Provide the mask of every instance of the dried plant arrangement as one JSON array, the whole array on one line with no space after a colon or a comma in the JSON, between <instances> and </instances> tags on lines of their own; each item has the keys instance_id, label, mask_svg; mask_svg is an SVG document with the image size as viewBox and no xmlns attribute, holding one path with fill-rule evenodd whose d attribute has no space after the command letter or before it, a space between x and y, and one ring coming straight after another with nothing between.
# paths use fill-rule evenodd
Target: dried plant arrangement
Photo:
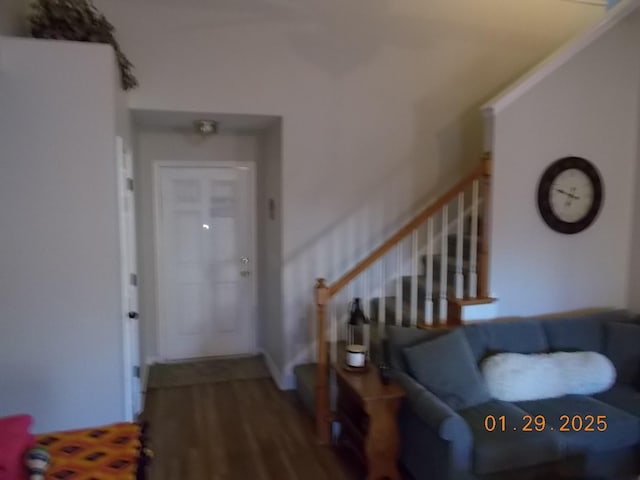
<instances>
[{"instance_id":1,"label":"dried plant arrangement","mask_svg":"<svg viewBox=\"0 0 640 480\"><path fill-rule=\"evenodd\" d=\"M51 39L59 39L84 42L103 43L112 45L115 51L121 75L121 82L123 90L129 90L138 86L138 82L133 73L133 65L123 53L114 35L115 30L113 26L99 10L88 0L35 0L32 4L28 20L30 33L34 38Z\"/></svg>"}]
</instances>

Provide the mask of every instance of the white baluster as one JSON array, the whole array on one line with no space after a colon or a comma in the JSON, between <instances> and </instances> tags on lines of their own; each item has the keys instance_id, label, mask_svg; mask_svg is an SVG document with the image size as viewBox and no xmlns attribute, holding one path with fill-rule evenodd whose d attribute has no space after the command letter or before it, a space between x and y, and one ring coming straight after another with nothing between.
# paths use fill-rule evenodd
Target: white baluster
<instances>
[{"instance_id":1,"label":"white baluster","mask_svg":"<svg viewBox=\"0 0 640 480\"><path fill-rule=\"evenodd\" d=\"M448 304L447 300L448 282L448 205L445 205L442 210L441 217L442 222L441 229L440 275L439 296L439 320L446 320L447 314L447 308Z\"/></svg>"},{"instance_id":2,"label":"white baluster","mask_svg":"<svg viewBox=\"0 0 640 480\"><path fill-rule=\"evenodd\" d=\"M338 297L335 297L332 299L335 303L335 307L337 323L337 334L338 342L344 342L347 344L349 343L348 332L345 321L345 311L349 309L346 305L344 298L345 298L345 292L341 292Z\"/></svg>"},{"instance_id":3,"label":"white baluster","mask_svg":"<svg viewBox=\"0 0 640 480\"><path fill-rule=\"evenodd\" d=\"M371 344L370 337L370 324L366 324L362 326L363 338L363 345L365 346L366 350L366 355L367 359L370 359Z\"/></svg>"},{"instance_id":4,"label":"white baluster","mask_svg":"<svg viewBox=\"0 0 640 480\"><path fill-rule=\"evenodd\" d=\"M362 273L362 289L363 293L362 298L362 304L363 312L366 318L370 320L370 301L371 297L370 290L370 277L371 267L370 267ZM366 352L367 358L369 358L370 350L370 331L369 324L365 324L362 329L363 331L363 344L366 348Z\"/></svg>"},{"instance_id":5,"label":"white baluster","mask_svg":"<svg viewBox=\"0 0 640 480\"><path fill-rule=\"evenodd\" d=\"M348 284L346 288L347 296L347 305L348 303L347 311L347 315L349 315L350 311L350 303L354 301L355 295L355 286L354 288L355 279L348 283Z\"/></svg>"},{"instance_id":6,"label":"white baluster","mask_svg":"<svg viewBox=\"0 0 640 480\"><path fill-rule=\"evenodd\" d=\"M339 323L343 330L343 337L342 337L347 344L353 344L355 339L353 337L353 332L349 325L351 309L353 300L352 296L353 292L350 293L352 294L348 294L346 299L343 303L344 313L342 319Z\"/></svg>"},{"instance_id":7,"label":"white baluster","mask_svg":"<svg viewBox=\"0 0 640 480\"><path fill-rule=\"evenodd\" d=\"M417 228L412 232L411 253L411 282L410 305L410 321L412 326L417 325L418 307L418 255L419 257L418 247L419 237Z\"/></svg>"},{"instance_id":8,"label":"white baluster","mask_svg":"<svg viewBox=\"0 0 640 480\"><path fill-rule=\"evenodd\" d=\"M395 259L396 263L395 267L396 277L395 307L395 321L396 325L401 325L402 321L402 300L403 302L402 293L402 277L403 273L402 264L402 254L401 250L402 242L400 242L395 248L396 254Z\"/></svg>"},{"instance_id":9,"label":"white baluster","mask_svg":"<svg viewBox=\"0 0 640 480\"><path fill-rule=\"evenodd\" d=\"M472 185L471 225L470 242L469 265L469 290L468 295L471 299L477 297L477 263L478 231L479 191L479 181L475 180Z\"/></svg>"},{"instance_id":10,"label":"white baluster","mask_svg":"<svg viewBox=\"0 0 640 480\"><path fill-rule=\"evenodd\" d=\"M433 265L434 239L433 241L433 219L429 218L426 223L427 233L427 250L425 274L425 322L429 325L433 324L433 276L434 272Z\"/></svg>"},{"instance_id":11,"label":"white baluster","mask_svg":"<svg viewBox=\"0 0 640 480\"><path fill-rule=\"evenodd\" d=\"M363 272L362 277L362 306L363 312L368 319L370 316L370 274L371 268L369 268Z\"/></svg>"},{"instance_id":12,"label":"white baluster","mask_svg":"<svg viewBox=\"0 0 640 480\"><path fill-rule=\"evenodd\" d=\"M379 282L380 288L379 292L378 313L378 319L379 339L384 339L386 320L386 287L385 266L384 257L379 263Z\"/></svg>"},{"instance_id":13,"label":"white baluster","mask_svg":"<svg viewBox=\"0 0 640 480\"><path fill-rule=\"evenodd\" d=\"M462 192L458 195L457 202L457 211L456 234L456 255L455 278L455 294L456 298L462 298L464 295L464 285L463 262L463 251L464 229L464 192Z\"/></svg>"},{"instance_id":14,"label":"white baluster","mask_svg":"<svg viewBox=\"0 0 640 480\"><path fill-rule=\"evenodd\" d=\"M330 332L330 360L331 364L336 364L338 361L338 339L339 341L338 325L337 302L332 300L329 304Z\"/></svg>"}]
</instances>

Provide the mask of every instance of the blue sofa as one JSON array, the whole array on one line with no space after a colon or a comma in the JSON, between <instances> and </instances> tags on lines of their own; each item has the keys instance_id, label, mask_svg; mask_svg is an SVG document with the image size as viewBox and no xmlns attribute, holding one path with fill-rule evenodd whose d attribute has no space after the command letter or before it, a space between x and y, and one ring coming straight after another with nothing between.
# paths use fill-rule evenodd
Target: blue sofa
<instances>
[{"instance_id":1,"label":"blue sofa","mask_svg":"<svg viewBox=\"0 0 640 480\"><path fill-rule=\"evenodd\" d=\"M532 318L503 322L498 321L469 324L453 330L422 330L398 327L387 327L386 355L396 381L405 388L407 395L399 413L401 444L400 463L406 473L415 480L466 479L500 480L505 479L615 479L636 478L640 470L640 325L625 311L609 311L570 318L536 319ZM478 383L480 362L489 355L500 352L543 353L555 351L596 351L608 357L616 368L617 381L610 390L592 395L567 395L562 397L521 402L505 402L490 398ZM560 432L564 416L584 418L590 415L606 419L606 427L599 431L588 431L578 423L567 432ZM525 431L523 416L544 416L546 424L542 431ZM442 390L425 388L424 383L444 386ZM443 394L454 389L458 395Z\"/></svg>"}]
</instances>

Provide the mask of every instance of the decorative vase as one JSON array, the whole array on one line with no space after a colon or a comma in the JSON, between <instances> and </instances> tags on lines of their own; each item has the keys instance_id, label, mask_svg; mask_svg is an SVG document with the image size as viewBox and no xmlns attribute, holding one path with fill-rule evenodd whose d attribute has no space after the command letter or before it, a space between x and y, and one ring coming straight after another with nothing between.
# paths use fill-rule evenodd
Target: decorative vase
<instances>
[{"instance_id":1,"label":"decorative vase","mask_svg":"<svg viewBox=\"0 0 640 480\"><path fill-rule=\"evenodd\" d=\"M43 480L45 477L45 472L50 463L50 454L42 447L34 447L27 452L25 456L25 463L29 476L29 480Z\"/></svg>"},{"instance_id":2,"label":"decorative vase","mask_svg":"<svg viewBox=\"0 0 640 480\"><path fill-rule=\"evenodd\" d=\"M366 367L368 355L369 333L369 322L361 307L361 302L360 298L355 298L351 305L351 311L347 328L346 363L348 367L355 368L362 368Z\"/></svg>"}]
</instances>

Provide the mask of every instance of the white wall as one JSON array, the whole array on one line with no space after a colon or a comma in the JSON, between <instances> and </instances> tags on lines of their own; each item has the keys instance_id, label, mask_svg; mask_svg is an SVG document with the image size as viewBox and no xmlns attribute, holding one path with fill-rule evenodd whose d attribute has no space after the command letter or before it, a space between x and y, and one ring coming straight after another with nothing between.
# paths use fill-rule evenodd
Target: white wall
<instances>
[{"instance_id":1,"label":"white wall","mask_svg":"<svg viewBox=\"0 0 640 480\"><path fill-rule=\"evenodd\" d=\"M632 229L633 227L631 246L631 256L629 268L628 296L629 308L636 312L640 312L640 249L636 248L640 243L640 147L640 132L638 132L636 144L636 150L637 154L636 161L635 192L633 218ZM638 116L637 121L640 126L640 103L638 105ZM640 102L640 91L638 97L638 101ZM637 88L640 90L640 83Z\"/></svg>"},{"instance_id":2,"label":"white wall","mask_svg":"<svg viewBox=\"0 0 640 480\"><path fill-rule=\"evenodd\" d=\"M640 40L640 11L626 19L523 95L503 108L495 116L491 262L491 288L499 300L498 315L526 315L600 306L627 307L634 190L637 167L638 110L640 77L638 47ZM563 235L553 231L542 221L536 206L537 183L544 169L555 159L570 155L581 156L591 160L600 170L604 185L604 202L600 215L592 226L578 235Z\"/></svg>"},{"instance_id":3,"label":"white wall","mask_svg":"<svg viewBox=\"0 0 640 480\"><path fill-rule=\"evenodd\" d=\"M293 365L309 358L313 318L309 316L313 281L318 275L334 279L374 244L405 215L431 196L435 187L460 174L460 169L477 160L482 148L481 121L477 106L571 35L602 16L605 7L554 0L515 2L511 0L377 0L364 3L340 0L307 0L296 2L245 0L222 2L158 0L99 0L95 2L115 25L123 47L135 65L141 87L130 95L133 108L278 115L283 117L282 164L283 331L288 344L281 367L288 372Z\"/></svg>"},{"instance_id":4,"label":"white wall","mask_svg":"<svg viewBox=\"0 0 640 480\"><path fill-rule=\"evenodd\" d=\"M136 162L136 191L138 234L138 251L140 272L142 360L147 361L158 356L157 341L158 337L156 303L156 251L154 231L153 196L153 164L157 161L244 161L257 162L259 141L257 134L221 134L205 138L191 131L180 131L148 129L143 126L138 128L136 139L137 147Z\"/></svg>"},{"instance_id":5,"label":"white wall","mask_svg":"<svg viewBox=\"0 0 640 480\"><path fill-rule=\"evenodd\" d=\"M261 134L260 158L258 164L258 191L257 206L259 273L258 304L259 342L267 358L267 363L276 381L280 383L282 379L282 373L279 366L284 364L285 340L282 322L282 278L281 274L282 256L282 202L281 195L282 123L278 120ZM270 201L273 201L273 211L270 211Z\"/></svg>"},{"instance_id":6,"label":"white wall","mask_svg":"<svg viewBox=\"0 0 640 480\"><path fill-rule=\"evenodd\" d=\"M120 273L115 156L116 112L116 70L112 50L105 46L35 40L3 39L0 54L3 60L3 71L0 77L0 266L0 416L21 412L35 416L35 430L39 432L103 424L124 419L122 324L120 296Z\"/></svg>"}]
</instances>

